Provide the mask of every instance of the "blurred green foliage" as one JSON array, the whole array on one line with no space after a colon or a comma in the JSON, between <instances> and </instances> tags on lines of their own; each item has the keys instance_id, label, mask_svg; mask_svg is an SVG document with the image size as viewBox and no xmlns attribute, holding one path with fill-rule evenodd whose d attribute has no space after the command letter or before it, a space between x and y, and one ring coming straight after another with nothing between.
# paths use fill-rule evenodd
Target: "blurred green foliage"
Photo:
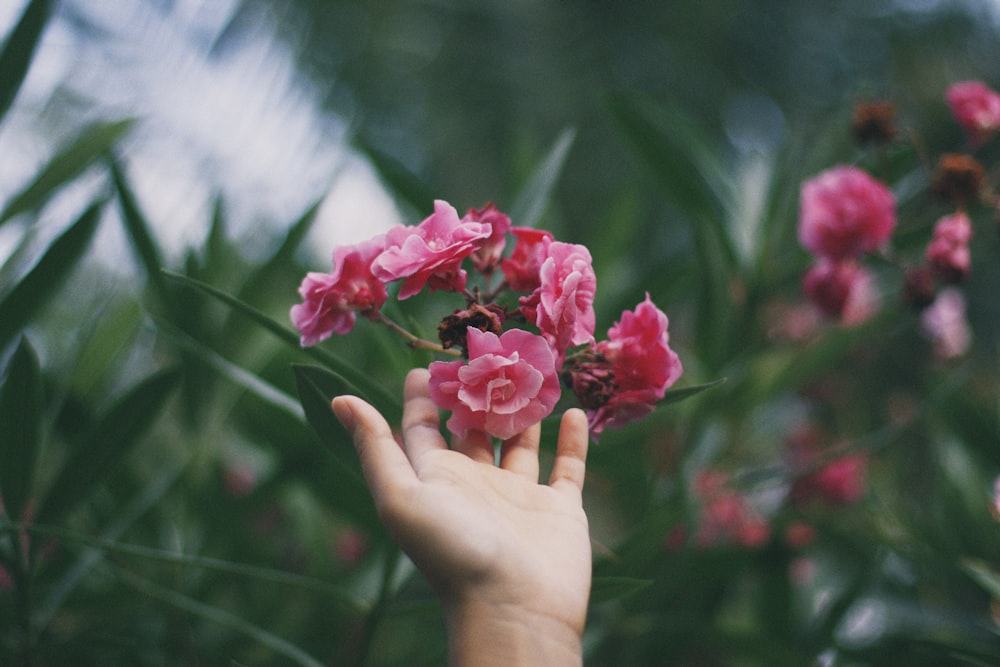
<instances>
[{"instance_id":1,"label":"blurred green foliage","mask_svg":"<svg viewBox=\"0 0 1000 667\"><path fill-rule=\"evenodd\" d=\"M879 316L857 327L824 326L807 339L788 334L807 260L794 238L799 183L823 168L845 160L878 168L900 200L899 253L917 253L944 207L927 195L922 151L934 156L961 143L940 101L947 82L969 76L1000 81L994 29L949 5L927 14L888 3L633 3L627 11L607 3L302 2L288 24L301 43L302 68L328 85L331 110L352 113L355 140L414 223L439 195L466 207L493 199L520 224L537 224L591 248L599 278L598 330L648 291L671 319L671 340L687 369L679 389L724 379L718 386L604 437L591 451L586 501L595 545L595 578L585 651L591 665L988 665L1000 663L1000 639L991 609L1000 597L1000 536L989 506L1000 465L998 262L991 210L978 210L974 271L965 289L975 340L964 359L937 361L915 315L897 300L900 278L891 266L880 267L885 302ZM134 119L108 117L62 146L22 191L2 195L0 225L15 230L16 245L0 270L0 568L0 663L5 664L442 664L445 653L444 623L430 590L381 529L346 435L326 407L336 392L358 392L395 417L402 369L429 361L376 327L303 351L286 315L305 270L302 248L317 213L312 205L268 242L269 256L250 259L230 233L225 201L218 200L201 242L170 261L123 159ZM864 452L868 469L864 498L847 506L796 506L787 499L799 475L786 459L789 436L804 424L818 426L836 455ZM724 470L731 489L752 502L771 530L761 543L700 545L693 537L707 512L697 491L701 475ZM870 92L893 95L922 138L877 157L850 144L850 101ZM32 0L0 52L0 123L16 97L52 6ZM48 236L39 233L41 212L83 176L96 174L102 191ZM87 258L97 230L121 223L135 269L128 279ZM814 530L811 542L785 539L800 524ZM424 301L403 314L418 321L437 304ZM979 156L996 165L995 146Z\"/></svg>"}]
</instances>

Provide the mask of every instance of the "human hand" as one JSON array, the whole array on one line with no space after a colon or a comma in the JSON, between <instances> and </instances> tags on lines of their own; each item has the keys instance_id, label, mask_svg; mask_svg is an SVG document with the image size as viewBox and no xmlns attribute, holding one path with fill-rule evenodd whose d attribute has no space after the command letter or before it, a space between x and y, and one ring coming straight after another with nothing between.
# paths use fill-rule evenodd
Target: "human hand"
<instances>
[{"instance_id":1,"label":"human hand","mask_svg":"<svg viewBox=\"0 0 1000 667\"><path fill-rule=\"evenodd\" d=\"M548 485L538 484L540 424L502 443L500 466L495 465L493 443L487 435L475 433L453 439L450 450L440 432L438 410L428 395L428 371L415 368L405 381L401 446L381 413L356 396L338 396L331 403L337 416L352 435L379 513L389 532L433 586L442 601L447 619L452 664L581 664L581 645L591 581L591 555L588 524L581 500L588 440L587 418L579 409L570 409L562 417L555 460Z\"/></svg>"}]
</instances>

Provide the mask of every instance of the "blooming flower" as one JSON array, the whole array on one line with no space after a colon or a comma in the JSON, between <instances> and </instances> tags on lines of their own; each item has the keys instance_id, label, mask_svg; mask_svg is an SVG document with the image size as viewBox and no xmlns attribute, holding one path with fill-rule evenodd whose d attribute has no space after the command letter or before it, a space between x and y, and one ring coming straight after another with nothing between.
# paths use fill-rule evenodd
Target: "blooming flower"
<instances>
[{"instance_id":1,"label":"blooming flower","mask_svg":"<svg viewBox=\"0 0 1000 667\"><path fill-rule=\"evenodd\" d=\"M828 170L805 182L801 190L798 236L803 246L816 255L833 259L845 259L875 250L888 240L896 224L895 199L888 187L862 170L852 166L840 166Z\"/></svg>"},{"instance_id":2,"label":"blooming flower","mask_svg":"<svg viewBox=\"0 0 1000 667\"><path fill-rule=\"evenodd\" d=\"M416 226L398 226L386 232L386 248L373 262L372 271L379 278L387 282L399 279L405 279L397 297L402 300L417 294L426 285L433 289L460 291L465 288L467 274L460 266L463 260L475 251L483 240L490 237L492 231L491 224L459 219L456 209L444 201L436 200L434 213Z\"/></svg>"},{"instance_id":3,"label":"blooming flower","mask_svg":"<svg viewBox=\"0 0 1000 667\"><path fill-rule=\"evenodd\" d=\"M511 220L506 214L498 210L492 202L479 209L469 209L461 222L476 222L489 224L492 230L490 236L482 241L479 246L471 255L471 261L476 270L485 273L490 273L500 264L502 255L505 247L507 234L511 227Z\"/></svg>"},{"instance_id":4,"label":"blooming flower","mask_svg":"<svg viewBox=\"0 0 1000 667\"><path fill-rule=\"evenodd\" d=\"M430 364L430 395L435 404L453 413L447 422L448 430L461 437L470 431L479 431L501 439L509 439L550 414L559 398L561 391L552 352L544 339L525 330L512 329L499 336L470 327L467 334L469 362L434 362Z\"/></svg>"},{"instance_id":5,"label":"blooming flower","mask_svg":"<svg viewBox=\"0 0 1000 667\"><path fill-rule=\"evenodd\" d=\"M504 273L506 282L511 290L523 292L530 292L539 287L540 283L539 275L542 263L545 259L548 246L553 240L553 235L547 231L521 227L512 227L510 231L515 238L516 242L510 258L502 260L501 266Z\"/></svg>"},{"instance_id":6,"label":"blooming flower","mask_svg":"<svg viewBox=\"0 0 1000 667\"><path fill-rule=\"evenodd\" d=\"M966 133L971 144L976 145L983 144L1000 126L1000 95L979 81L963 81L951 85L946 92L946 99L956 120Z\"/></svg>"},{"instance_id":7,"label":"blooming flower","mask_svg":"<svg viewBox=\"0 0 1000 667\"><path fill-rule=\"evenodd\" d=\"M926 248L925 257L937 276L946 282L955 283L961 282L968 276L971 262L969 244L972 234L971 221L966 213L961 211L943 217L936 223L931 241Z\"/></svg>"},{"instance_id":8,"label":"blooming flower","mask_svg":"<svg viewBox=\"0 0 1000 667\"><path fill-rule=\"evenodd\" d=\"M725 474L714 471L706 471L699 474L694 481L694 494L702 504L699 525L693 536L694 545L701 548L731 544L735 544L749 548L757 548L767 543L771 535L771 529L769 523L755 512L744 496L728 486L729 479Z\"/></svg>"},{"instance_id":9,"label":"blooming flower","mask_svg":"<svg viewBox=\"0 0 1000 667\"><path fill-rule=\"evenodd\" d=\"M923 329L933 340L935 354L942 359L949 359L961 356L967 352L971 344L971 333L966 317L965 301L961 291L955 288L947 288L940 291L934 302L921 313L921 324Z\"/></svg>"},{"instance_id":10,"label":"blooming flower","mask_svg":"<svg viewBox=\"0 0 1000 667\"><path fill-rule=\"evenodd\" d=\"M536 324L557 355L557 365L561 365L563 355L568 347L592 342L595 325L595 315L593 304L596 291L596 275L593 269L591 255L585 246L554 241L547 246L547 255L539 271L540 285L530 296L521 299L521 309L528 320Z\"/></svg>"},{"instance_id":11,"label":"blooming flower","mask_svg":"<svg viewBox=\"0 0 1000 667\"><path fill-rule=\"evenodd\" d=\"M655 306L648 295L633 311L623 311L620 320L608 330L608 339L595 344L596 360L589 363L576 364L569 374L574 392L587 412L591 431L596 437L607 427L619 428L650 413L656 402L663 398L666 390L681 376L683 369L678 356L669 346L668 321L666 315Z\"/></svg>"},{"instance_id":12,"label":"blooming flower","mask_svg":"<svg viewBox=\"0 0 1000 667\"><path fill-rule=\"evenodd\" d=\"M869 271L853 260L833 261L822 257L803 277L803 290L808 299L826 316L840 320L846 324L853 324L865 320L873 311L873 279Z\"/></svg>"},{"instance_id":13,"label":"blooming flower","mask_svg":"<svg viewBox=\"0 0 1000 667\"><path fill-rule=\"evenodd\" d=\"M353 328L356 320L355 312L373 313L379 309L387 298L386 285L373 275L371 267L372 261L384 250L384 234L359 244L340 247L334 252L332 273L309 272L302 282L298 291L305 301L291 308L290 315L292 322L301 335L300 342L303 347L311 346L335 333L346 334Z\"/></svg>"}]
</instances>

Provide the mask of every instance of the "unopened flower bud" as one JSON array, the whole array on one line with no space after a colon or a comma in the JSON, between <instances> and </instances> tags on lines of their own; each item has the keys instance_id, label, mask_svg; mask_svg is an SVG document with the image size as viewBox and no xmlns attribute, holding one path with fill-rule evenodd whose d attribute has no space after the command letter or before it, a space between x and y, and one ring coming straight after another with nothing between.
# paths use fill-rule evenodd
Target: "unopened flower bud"
<instances>
[{"instance_id":1,"label":"unopened flower bud","mask_svg":"<svg viewBox=\"0 0 1000 667\"><path fill-rule=\"evenodd\" d=\"M949 203L960 206L977 198L985 182L985 171L981 164L972 156L964 154L945 154L939 159L938 166L931 185L932 192Z\"/></svg>"},{"instance_id":2,"label":"unopened flower bud","mask_svg":"<svg viewBox=\"0 0 1000 667\"><path fill-rule=\"evenodd\" d=\"M503 332L503 324L505 317L505 313L502 307L494 303L484 305L475 303L465 310L457 310L451 315L444 318L438 328L438 336L444 348L458 347L467 350L467 333L469 327L499 335Z\"/></svg>"},{"instance_id":3,"label":"unopened flower bud","mask_svg":"<svg viewBox=\"0 0 1000 667\"><path fill-rule=\"evenodd\" d=\"M856 104L854 108L852 126L852 132L857 142L862 145L871 144L881 145L888 144L894 141L898 133L895 125L896 113L896 105L890 101L863 101Z\"/></svg>"}]
</instances>

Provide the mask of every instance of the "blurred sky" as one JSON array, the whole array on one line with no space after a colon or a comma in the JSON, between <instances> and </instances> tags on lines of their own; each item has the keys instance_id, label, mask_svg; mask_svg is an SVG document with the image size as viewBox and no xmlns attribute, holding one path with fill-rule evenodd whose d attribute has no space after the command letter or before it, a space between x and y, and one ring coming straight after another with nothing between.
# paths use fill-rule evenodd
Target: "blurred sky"
<instances>
[{"instance_id":1,"label":"blurred sky","mask_svg":"<svg viewBox=\"0 0 1000 667\"><path fill-rule=\"evenodd\" d=\"M64 141L95 119L135 117L140 123L122 148L122 158L142 204L168 250L176 255L184 245L198 245L206 232L214 193L222 192L231 226L253 253L268 236L256 230L272 230L291 221L312 202L329 194L311 247L326 258L335 244L355 241L401 220L398 212L378 184L367 164L347 147L355 120L349 94L337 97L338 86L305 75L301 50L313 44L312 63L362 47L362 33L304 37L311 27L292 8L309 2L243 2L239 0L64 0L58 4L26 82L11 113L0 128L0 196L6 197L24 184ZM390 39L363 48L401 47L384 58L406 87L378 93L393 100L382 109L364 109L374 116L372 136L419 172L431 126L451 130L446 120L427 116L430 105L422 104L417 73L448 54L447 35L433 22L450 4L412 2L411 10L382 21ZM781 111L767 94L734 90L720 114L735 150L779 141L784 121ZM894 0L875 3L881 10L913 15L964 6L984 21L1000 26L1000 0ZM42 219L65 223L79 212L101 182L99 178L84 179L47 208ZM467 196L484 182L461 181L496 168L458 150L452 160L450 185ZM0 34L6 35L26 4L26 0L0 1ZM125 250L116 225L104 224L99 244L112 259ZM503 9L525 26L540 6L514 2ZM373 3L329 2L324 7L352 7L357 20L375 12ZM505 56L530 80L530 64L517 65L529 55L510 52ZM0 229L0 250L14 241L15 228ZM500 4L480 1L478 11L496 11ZM497 190L494 182L486 181L485 190ZM538 85L561 85L557 78ZM483 203L461 201L459 206Z\"/></svg>"},{"instance_id":2,"label":"blurred sky","mask_svg":"<svg viewBox=\"0 0 1000 667\"><path fill-rule=\"evenodd\" d=\"M138 118L137 127L122 148L122 157L141 204L169 252L176 255L184 245L198 245L205 235L215 192L222 192L231 229L253 249L253 244L271 237L258 232L286 225L322 196L329 195L318 220L313 247L325 258L337 243L351 242L398 221L398 215L368 166L345 147L346 123L318 105L313 88L298 74L292 48L273 33L280 17L244 12L234 24L239 0L179 0L171 3L146 0L62 0L49 23L27 79L10 114L0 128L0 197L5 198L28 182L65 139L73 137L85 124L101 119ZM101 183L92 178L83 180L47 208L43 217L61 225L79 213ZM125 247L117 225L103 223L99 241L104 256L115 262ZM0 3L0 29L5 36L24 10L25 0L5 0Z\"/></svg>"}]
</instances>

